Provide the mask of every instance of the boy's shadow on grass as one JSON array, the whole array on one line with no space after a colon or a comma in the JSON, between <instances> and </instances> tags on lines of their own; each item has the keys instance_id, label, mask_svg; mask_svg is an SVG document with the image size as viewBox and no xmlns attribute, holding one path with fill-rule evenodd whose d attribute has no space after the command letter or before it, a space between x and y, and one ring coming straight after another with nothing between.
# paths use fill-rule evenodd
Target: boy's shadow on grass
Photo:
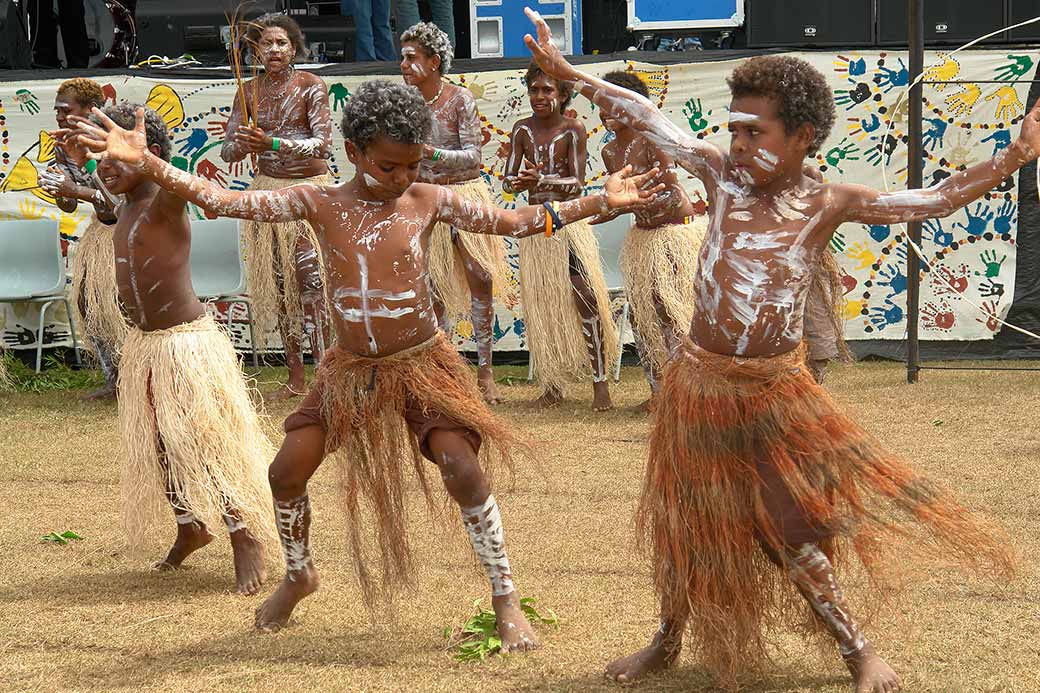
<instances>
[{"instance_id":1,"label":"boy's shadow on grass","mask_svg":"<svg viewBox=\"0 0 1040 693\"><path fill-rule=\"evenodd\" d=\"M582 676L552 678L536 683L519 685L514 690L527 692L542 691L597 691L607 693L637 690L652 691L670 691L724 693L727 689L719 685L717 679L695 665L682 664L665 672L651 675L634 684L621 684L608 679L603 674L606 662L599 670ZM740 690L750 693L784 693L796 691L812 691L827 688L847 689L852 681L848 676L826 674L810 675L800 672L778 670L768 677L757 680L750 678L740 680Z\"/></svg>"},{"instance_id":2,"label":"boy's shadow on grass","mask_svg":"<svg viewBox=\"0 0 1040 693\"><path fill-rule=\"evenodd\" d=\"M190 567L165 572L142 568L131 570L116 570L100 573L70 573L34 579L0 590L0 604L15 604L25 600L44 601L54 604L66 603L77 604L87 603L122 604L129 602L169 602L204 594L217 594L234 590L234 579L230 571L217 571Z\"/></svg>"}]
</instances>

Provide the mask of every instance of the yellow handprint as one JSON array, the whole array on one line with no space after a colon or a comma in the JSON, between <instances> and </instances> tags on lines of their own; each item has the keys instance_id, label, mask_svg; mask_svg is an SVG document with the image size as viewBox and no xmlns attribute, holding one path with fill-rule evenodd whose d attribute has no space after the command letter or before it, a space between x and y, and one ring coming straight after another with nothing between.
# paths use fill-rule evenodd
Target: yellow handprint
<instances>
[{"instance_id":1,"label":"yellow handprint","mask_svg":"<svg viewBox=\"0 0 1040 693\"><path fill-rule=\"evenodd\" d=\"M960 65L956 60L944 54L940 54L943 63L932 65L924 71L924 79L933 82L946 82L955 78L960 73ZM937 90L942 91L951 85L944 83L938 83L931 85Z\"/></svg>"},{"instance_id":2,"label":"yellow handprint","mask_svg":"<svg viewBox=\"0 0 1040 693\"><path fill-rule=\"evenodd\" d=\"M981 90L977 84L971 83L963 84L963 90L945 99L946 106L950 111L952 115L960 117L970 114L981 95Z\"/></svg>"},{"instance_id":3,"label":"yellow handprint","mask_svg":"<svg viewBox=\"0 0 1040 693\"><path fill-rule=\"evenodd\" d=\"M843 311L843 316L846 321L854 320L861 315L865 304L865 300L848 300L844 302Z\"/></svg>"},{"instance_id":4,"label":"yellow handprint","mask_svg":"<svg viewBox=\"0 0 1040 693\"><path fill-rule=\"evenodd\" d=\"M37 204L35 200L26 198L21 201L19 205L19 209L22 219L33 220L42 218L45 210L41 205Z\"/></svg>"},{"instance_id":5,"label":"yellow handprint","mask_svg":"<svg viewBox=\"0 0 1040 693\"><path fill-rule=\"evenodd\" d=\"M848 247L846 251L846 256L853 260L858 260L855 270L863 270L872 266L876 261L876 255L866 246L864 242L860 241Z\"/></svg>"},{"instance_id":6,"label":"yellow handprint","mask_svg":"<svg viewBox=\"0 0 1040 693\"><path fill-rule=\"evenodd\" d=\"M75 232L81 221L85 219L86 215L78 211L72 213L62 212L60 216L52 213L51 218L59 222L59 232L66 237L74 236Z\"/></svg>"},{"instance_id":7,"label":"yellow handprint","mask_svg":"<svg viewBox=\"0 0 1040 693\"><path fill-rule=\"evenodd\" d=\"M987 101L997 99L996 119L1007 124L1024 109L1023 104L1019 98L1017 92L1014 87L1009 85L1000 88L986 97Z\"/></svg>"},{"instance_id":8,"label":"yellow handprint","mask_svg":"<svg viewBox=\"0 0 1040 693\"><path fill-rule=\"evenodd\" d=\"M466 85L476 100L487 99L493 99L498 90L498 85L495 83L483 83L476 81L472 81Z\"/></svg>"}]
</instances>

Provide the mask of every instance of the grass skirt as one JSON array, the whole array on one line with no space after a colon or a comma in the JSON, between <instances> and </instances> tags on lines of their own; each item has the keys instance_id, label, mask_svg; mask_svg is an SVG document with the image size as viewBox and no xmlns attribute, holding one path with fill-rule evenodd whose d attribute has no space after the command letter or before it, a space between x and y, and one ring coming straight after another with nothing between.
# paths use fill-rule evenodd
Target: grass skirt
<instances>
[{"instance_id":1,"label":"grass skirt","mask_svg":"<svg viewBox=\"0 0 1040 693\"><path fill-rule=\"evenodd\" d=\"M539 380L545 388L561 389L566 381L590 378L592 373L588 351L569 273L569 252L577 257L595 297L600 316L606 373L617 359L618 339L612 316L610 300L600 261L598 242L589 224L583 220L568 225L549 238L539 234L519 239L521 302L523 309L527 345Z\"/></svg>"},{"instance_id":2,"label":"grass skirt","mask_svg":"<svg viewBox=\"0 0 1040 693\"><path fill-rule=\"evenodd\" d=\"M406 409L419 407L423 412L439 414L461 427L477 432L483 440L478 457L485 472L490 472L492 459L512 467L510 447L518 441L508 424L488 409L474 383L467 363L461 358L440 331L432 340L413 348L384 358L366 358L334 348L327 353L317 372L315 387L323 388L322 416L326 424L326 451L337 455L340 499L347 516L350 544L364 601L370 606L415 583L415 568L407 532L406 475L410 467L431 509L435 506L427 472L435 468L424 461L416 439L405 420ZM372 563L378 563L378 575L373 575Z\"/></svg>"},{"instance_id":3,"label":"grass skirt","mask_svg":"<svg viewBox=\"0 0 1040 693\"><path fill-rule=\"evenodd\" d=\"M167 480L185 509L212 528L220 526L226 507L234 507L257 539L277 546L267 469L276 451L262 429L229 337L208 314L192 322L152 333L133 329L124 344L122 366L119 373L119 421L125 450L121 478L124 523L132 544L139 545L150 525L170 522L172 513L166 494ZM160 454L160 440L166 456Z\"/></svg>"},{"instance_id":4,"label":"grass skirt","mask_svg":"<svg viewBox=\"0 0 1040 693\"><path fill-rule=\"evenodd\" d=\"M800 350L772 358L742 359L708 353L687 342L669 364L660 393L636 525L653 552L656 589L666 609L690 613L689 626L702 663L725 681L732 681L737 668L754 670L767 661L763 631L786 614L797 613L804 624L805 605L791 611L798 597L784 574L769 563L758 541L779 552L786 541L768 506L778 497L763 484L765 472L784 481L794 508L821 530L817 542L830 557L855 553L875 588L886 584L881 548L921 551L1007 579L1015 566L1001 530L963 508L951 494L887 452L877 440L840 411L804 367Z\"/></svg>"},{"instance_id":5,"label":"grass skirt","mask_svg":"<svg viewBox=\"0 0 1040 693\"><path fill-rule=\"evenodd\" d=\"M99 221L95 213L80 238L72 258L72 280L70 300L78 328L82 329L91 344L95 341L105 344L116 359L131 327L120 306L116 277L113 237L114 226L108 226ZM81 304L85 304L86 316L80 313Z\"/></svg>"},{"instance_id":6,"label":"grass skirt","mask_svg":"<svg viewBox=\"0 0 1040 693\"><path fill-rule=\"evenodd\" d=\"M306 236L317 254L317 261L322 273L322 286L325 286L324 265L321 255L321 247L311 225L303 220L280 223L270 223L245 220L241 225L243 255L246 268L249 294L251 298L256 337L262 347L276 328L279 315L284 316L289 334L300 340L304 335L304 317L299 289L296 278L296 243L301 236ZM310 178L283 179L262 175L255 175L250 190L277 190L302 184L321 185L329 184L331 180L327 174Z\"/></svg>"},{"instance_id":7,"label":"grass skirt","mask_svg":"<svg viewBox=\"0 0 1040 693\"><path fill-rule=\"evenodd\" d=\"M429 242L428 269L430 279L435 292L453 318L468 318L472 313L471 296L464 266L451 239L451 225L444 223L439 223L434 226ZM505 259L504 240L497 236L473 233L459 230L458 239L467 252L492 278L495 295L503 295L510 288L510 271ZM496 206L484 178L478 178L458 184L440 186L449 189L462 198L489 207Z\"/></svg>"},{"instance_id":8,"label":"grass skirt","mask_svg":"<svg viewBox=\"0 0 1040 693\"><path fill-rule=\"evenodd\" d=\"M664 307L672 323L677 341L688 334L694 311L694 279L701 245L706 229L706 217L698 217L687 224L671 224L652 229L643 229L633 226L625 237L620 256L620 268L624 278L626 296L630 304L635 327L647 348L647 353L653 361L655 369L659 371L669 359L665 341L655 305L655 295Z\"/></svg>"}]
</instances>

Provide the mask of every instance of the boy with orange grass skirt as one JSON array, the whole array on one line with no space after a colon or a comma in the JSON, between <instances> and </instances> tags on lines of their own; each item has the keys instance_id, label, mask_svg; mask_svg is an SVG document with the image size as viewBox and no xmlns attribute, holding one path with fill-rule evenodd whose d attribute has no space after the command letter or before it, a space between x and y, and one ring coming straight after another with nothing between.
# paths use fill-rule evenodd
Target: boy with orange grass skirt
<instances>
[{"instance_id":1,"label":"boy with orange grass skirt","mask_svg":"<svg viewBox=\"0 0 1040 693\"><path fill-rule=\"evenodd\" d=\"M492 447L506 462L514 433L488 409L461 358L438 327L429 286L427 261L431 232L438 222L480 233L521 237L560 228L576 220L652 199L658 187L648 183L658 171L628 178L624 171L609 178L604 193L559 204L504 210L467 201L449 188L415 182L431 125L429 109L417 88L375 80L362 85L345 104L342 123L348 157L357 169L355 178L334 186L300 185L276 191L231 192L176 169L145 149L141 120L131 132L104 120L104 129L86 125L85 141L111 158L127 162L174 193L217 214L273 222L307 219L323 244L337 343L320 365L314 387L285 423L286 439L269 471L278 525L287 565L286 577L275 593L256 611L256 626L264 631L284 627L297 603L318 588L318 575L309 551L310 504L306 484L326 456L342 449L341 485L358 578L366 605L414 581L415 572L406 531L405 469L411 468L432 504L422 456L437 464L446 490L458 504L473 547L488 574L503 651L530 649L538 643L521 610L506 552L500 512L481 467L490 461ZM369 548L378 555L383 584L377 585L365 558ZM362 540L362 525L374 525L378 548ZM364 517L363 503L374 517Z\"/></svg>"},{"instance_id":2,"label":"boy with orange grass skirt","mask_svg":"<svg viewBox=\"0 0 1040 693\"><path fill-rule=\"evenodd\" d=\"M703 181L709 197L710 222L695 280L696 304L689 339L667 368L658 400L638 518L653 550L656 588L661 602L661 624L648 647L608 665L607 676L626 683L675 664L687 628L702 662L727 686L737 688L739 675L767 663L765 627L782 618L794 591L784 586L784 573L812 609L819 629L833 637L860 693L898 691L901 681L864 636L843 597L831 562L836 553L855 552L872 579L883 577L882 552L914 539L941 556L1007 579L1015 564L1001 531L965 510L948 491L920 476L843 413L805 370L801 348L803 308L815 263L840 223L888 224L945 216L982 195L1035 157L1040 144L1040 104L1024 118L1020 139L988 162L960 172L929 189L884 193L856 184L821 184L802 174L803 160L820 146L834 122L834 106L824 77L806 62L790 56L766 56L745 61L729 78L731 143L729 154L680 130L644 98L576 70L563 59L541 17L528 11L538 30L538 40L524 39L548 74L577 82L577 88L612 116L643 133L672 158Z\"/></svg>"},{"instance_id":3,"label":"boy with orange grass skirt","mask_svg":"<svg viewBox=\"0 0 1040 693\"><path fill-rule=\"evenodd\" d=\"M626 296L632 308L633 326L641 361L653 396L658 389L660 375L666 363L677 350L692 318L694 306L693 280L699 251L704 235L707 217L696 214L693 203L679 182L673 162L645 137L601 109L600 117L604 127L616 136L602 148L602 158L608 173L631 165L636 173L658 167L662 172L659 179L667 186L651 205L635 212L635 223L626 236L621 250L620 265L624 279ZM615 71L604 75L603 80L647 98L649 94L646 84L637 74L627 71ZM652 400L648 400L638 407L644 411L649 410ZM598 217L591 222L596 225L608 219Z\"/></svg>"},{"instance_id":4,"label":"boy with orange grass skirt","mask_svg":"<svg viewBox=\"0 0 1040 693\"><path fill-rule=\"evenodd\" d=\"M418 181L450 187L456 194L480 204L492 206L491 192L481 173L483 136L474 97L468 89L448 83L443 77L450 69L454 51L448 36L433 23L421 22L407 29L401 36L401 72L405 82L419 89L431 110L432 124L429 140L425 143ZM501 289L508 286L509 276L502 239L439 224L431 237L428 264L438 318L443 330L451 334L450 321L470 313L478 362L478 386L489 405L503 401L495 385L492 367L494 308L493 286L497 283Z\"/></svg>"}]
</instances>

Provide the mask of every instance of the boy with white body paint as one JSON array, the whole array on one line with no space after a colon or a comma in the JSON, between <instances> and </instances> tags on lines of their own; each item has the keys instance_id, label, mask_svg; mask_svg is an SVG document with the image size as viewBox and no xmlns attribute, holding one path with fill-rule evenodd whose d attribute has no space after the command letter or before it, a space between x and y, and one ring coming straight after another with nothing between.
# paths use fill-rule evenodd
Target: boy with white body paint
<instances>
[{"instance_id":1,"label":"boy with white body paint","mask_svg":"<svg viewBox=\"0 0 1040 693\"><path fill-rule=\"evenodd\" d=\"M610 365L616 361L618 341L611 313L610 302L601 266L598 243L588 223L584 220L571 224L552 238L531 236L519 243L521 296L528 350L544 392L537 403L552 407L562 400L564 383L575 376L593 378L593 411L604 411L612 408L607 379ZM532 63L525 77L533 116L517 121L510 135L510 150L502 186L507 193L526 191L531 204L556 203L582 195L587 161L587 131L578 120L562 115L572 96L571 86L553 79Z\"/></svg>"},{"instance_id":2,"label":"boy with white body paint","mask_svg":"<svg viewBox=\"0 0 1040 693\"><path fill-rule=\"evenodd\" d=\"M116 283L119 297L133 326L122 347L118 384L118 410L124 457L121 472L124 522L132 544L141 543L145 530L172 506L178 535L166 558L154 566L159 570L177 569L189 555L215 539L208 527L224 522L231 538L238 593L255 594L266 577L261 540L275 541L264 462L273 452L253 405L231 341L195 296L190 277L190 226L184 200L161 189L136 168L106 157L96 167L102 184L114 195L124 195L109 242L113 246ZM93 112L103 121L133 127L136 117L143 149L165 163L171 147L166 125L157 113L124 103ZM68 129L56 132L68 149L79 148L78 157L86 157L77 135ZM90 123L72 115L69 125Z\"/></svg>"},{"instance_id":3,"label":"boy with white body paint","mask_svg":"<svg viewBox=\"0 0 1040 693\"><path fill-rule=\"evenodd\" d=\"M602 158L607 171L613 172L630 165L635 172L642 172L658 166L662 172L659 179L667 186L652 204L634 213L635 223L626 236L621 250L620 265L625 284L625 295L632 309L632 323L640 358L653 395L657 392L660 375L665 364L679 347L691 321L694 308L693 281L699 251L706 227L707 216L697 214L693 203L679 182L674 163L646 138L602 109L598 112L604 126L615 137L602 148ZM635 72L616 71L604 75L605 81L649 98L647 86ZM648 412L652 400L648 400L637 408ZM617 215L593 219L591 223L599 224Z\"/></svg>"},{"instance_id":4,"label":"boy with white body paint","mask_svg":"<svg viewBox=\"0 0 1040 693\"><path fill-rule=\"evenodd\" d=\"M404 472L410 465L430 498L420 454L437 464L447 491L458 504L473 546L488 574L504 651L528 649L538 644L513 589L499 511L480 465L489 461L492 446L504 456L515 435L487 407L468 374L468 367L438 328L428 284L426 261L432 227L441 222L487 234L521 236L544 232L581 218L652 199L657 187L646 184L657 172L627 178L624 171L608 179L604 194L568 201L555 210L532 206L509 211L474 204L439 186L415 183L430 125L429 110L416 88L374 80L361 86L345 105L343 119L347 155L358 171L354 179L338 186L303 185L276 191L230 192L174 168L144 149L142 123L132 132L105 121L105 129L85 125L84 140L110 158L127 162L171 191L217 214L268 221L309 220L323 245L337 343L320 366L313 389L285 423L286 437L269 473L287 568L286 577L276 592L256 612L256 626L264 631L284 627L297 603L318 588L318 575L309 552L310 505L306 483L327 455L342 448L341 487L358 577L366 603L372 605L378 592L363 556L361 495L365 497L377 534L383 594L415 580L406 531Z\"/></svg>"},{"instance_id":5,"label":"boy with white body paint","mask_svg":"<svg viewBox=\"0 0 1040 693\"><path fill-rule=\"evenodd\" d=\"M555 78L577 81L579 90L614 117L642 133L703 182L709 197L710 224L696 275L696 306L688 341L669 365L662 384L637 522L653 549L656 585L661 604L661 626L648 647L608 665L607 676L626 683L674 664L688 627L704 663L728 686L736 687L739 670L754 670L766 662L764 627L786 613L782 603L794 595L775 579L769 560L782 568L817 618L819 628L833 637L860 693L898 691L900 679L867 641L846 605L830 562L836 548L854 550L874 580L879 577L880 551L915 529L915 539L944 557L1007 577L1015 565L1000 530L962 508L947 491L917 474L839 410L805 370L800 349L805 298L814 263L841 222L887 224L945 216L978 197L1036 157L1040 142L1040 104L1025 117L1019 140L990 161L956 174L929 189L884 193L859 185L818 183L802 173L803 160L820 146L834 121L834 105L824 77L804 61L783 55L746 60L728 80L732 92L729 154L675 126L648 101L575 69L560 54L544 21L528 9L539 38L524 37L540 65Z\"/></svg>"},{"instance_id":6,"label":"boy with white body paint","mask_svg":"<svg viewBox=\"0 0 1040 693\"><path fill-rule=\"evenodd\" d=\"M431 110L432 124L429 138L424 147L418 181L451 187L455 194L479 204L494 205L490 189L481 174L483 136L474 97L468 89L448 83L443 77L450 68L453 52L448 36L434 24L419 22L401 35L401 71L405 82L419 89ZM504 254L504 242L499 238L438 224L431 235L428 263L438 320L447 334L451 332L451 321L467 313L471 315L478 360L478 386L489 405L503 401L495 385L492 368L494 309L493 285L497 283L501 289L509 285L509 273Z\"/></svg>"}]
</instances>

